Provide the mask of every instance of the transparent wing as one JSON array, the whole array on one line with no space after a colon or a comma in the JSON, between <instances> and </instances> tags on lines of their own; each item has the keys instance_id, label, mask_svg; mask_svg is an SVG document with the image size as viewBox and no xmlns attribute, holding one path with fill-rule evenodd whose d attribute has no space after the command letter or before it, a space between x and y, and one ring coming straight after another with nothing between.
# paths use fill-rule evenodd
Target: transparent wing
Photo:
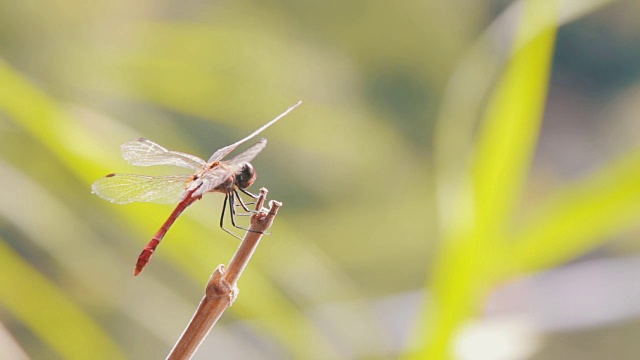
<instances>
[{"instance_id":1,"label":"transparent wing","mask_svg":"<svg viewBox=\"0 0 640 360\"><path fill-rule=\"evenodd\" d=\"M218 150L209 158L208 163L212 163L216 161L219 161L235 149L240 145L250 139L256 136L267 128L286 115L302 103L299 100L299 102L290 107L284 112L258 129L248 136L239 141L235 143L222 148Z\"/></svg>"},{"instance_id":2,"label":"transparent wing","mask_svg":"<svg viewBox=\"0 0 640 360\"><path fill-rule=\"evenodd\" d=\"M229 161L229 165L234 165L246 162L249 162L255 158L259 152L261 152L265 147L267 143L267 140L263 138L257 143L252 146L243 152L239 154L230 160Z\"/></svg>"},{"instance_id":3,"label":"transparent wing","mask_svg":"<svg viewBox=\"0 0 640 360\"><path fill-rule=\"evenodd\" d=\"M131 164L138 166L169 165L178 166L195 170L199 170L207 164L198 157L184 153L175 151L171 151L149 140L142 138L129 141L121 145L122 157Z\"/></svg>"},{"instance_id":4,"label":"transparent wing","mask_svg":"<svg viewBox=\"0 0 640 360\"><path fill-rule=\"evenodd\" d=\"M114 203L123 204L134 202L174 203L180 200L186 188L191 181L191 177L187 175L171 176L150 176L127 174L111 174L94 182L92 186L92 192L105 199Z\"/></svg>"}]
</instances>

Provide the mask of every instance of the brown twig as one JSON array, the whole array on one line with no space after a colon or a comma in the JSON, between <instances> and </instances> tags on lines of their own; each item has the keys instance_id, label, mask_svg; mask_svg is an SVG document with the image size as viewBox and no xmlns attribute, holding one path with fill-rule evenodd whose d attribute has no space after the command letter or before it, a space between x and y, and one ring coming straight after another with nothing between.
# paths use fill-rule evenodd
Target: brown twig
<instances>
[{"instance_id":1,"label":"brown twig","mask_svg":"<svg viewBox=\"0 0 640 360\"><path fill-rule=\"evenodd\" d=\"M237 296L239 291L236 285L239 278L256 248L262 236L270 227L279 209L282 204L273 200L269 202L269 209L263 208L268 190L262 187L259 197L256 202L256 212L251 217L251 226L229 264L227 270L223 265L219 265L214 271L206 287L205 294L189 324L166 359L171 360L182 360L191 359L199 346L225 310L231 305Z\"/></svg>"}]
</instances>

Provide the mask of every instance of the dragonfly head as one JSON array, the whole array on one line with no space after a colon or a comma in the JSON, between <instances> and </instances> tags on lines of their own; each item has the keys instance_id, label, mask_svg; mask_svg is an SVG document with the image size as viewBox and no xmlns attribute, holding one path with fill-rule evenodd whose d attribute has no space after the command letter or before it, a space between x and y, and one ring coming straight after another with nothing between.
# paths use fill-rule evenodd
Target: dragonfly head
<instances>
[{"instance_id":1,"label":"dragonfly head","mask_svg":"<svg viewBox=\"0 0 640 360\"><path fill-rule=\"evenodd\" d=\"M255 171L253 167L250 163L244 163L240 170L235 174L235 181L238 187L244 189L250 187L254 183L256 179L256 175Z\"/></svg>"}]
</instances>

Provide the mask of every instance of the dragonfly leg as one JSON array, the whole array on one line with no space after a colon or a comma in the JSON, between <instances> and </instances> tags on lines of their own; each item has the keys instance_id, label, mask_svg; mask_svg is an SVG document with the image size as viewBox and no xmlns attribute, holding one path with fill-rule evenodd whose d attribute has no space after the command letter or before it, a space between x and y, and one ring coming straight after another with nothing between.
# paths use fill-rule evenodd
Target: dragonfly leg
<instances>
[{"instance_id":1,"label":"dragonfly leg","mask_svg":"<svg viewBox=\"0 0 640 360\"><path fill-rule=\"evenodd\" d=\"M259 196L255 194L253 194L250 192L242 188L238 187L240 190L241 191L245 194L255 199L257 199Z\"/></svg>"},{"instance_id":2,"label":"dragonfly leg","mask_svg":"<svg viewBox=\"0 0 640 360\"><path fill-rule=\"evenodd\" d=\"M244 216L250 215L259 211L256 210L252 210L247 207L248 204L244 203L241 196L238 193L236 189L233 189L233 192L237 198L239 202L239 204L248 214L236 214L234 211L233 215ZM238 205L238 204L234 204L234 210L236 205L237 207ZM233 194L231 196L233 199ZM254 203L249 203L252 204Z\"/></svg>"},{"instance_id":3,"label":"dragonfly leg","mask_svg":"<svg viewBox=\"0 0 640 360\"><path fill-rule=\"evenodd\" d=\"M224 218L226 210L226 206L229 198L229 194L225 194L225 198L223 202L223 206L221 214L220 223L220 228L226 232L239 239L242 240L242 238L241 238L229 230L224 227ZM233 211L233 206L231 206L231 213L232 223L234 222L233 219L233 215L234 209ZM230 205L233 201L229 201Z\"/></svg>"},{"instance_id":4,"label":"dragonfly leg","mask_svg":"<svg viewBox=\"0 0 640 360\"><path fill-rule=\"evenodd\" d=\"M262 234L262 232L253 230L240 226L235 223L235 214L236 216L235 209L235 196L234 192L231 192L227 195L225 200L228 200L231 212L231 221L233 226L239 229L240 229L251 232L260 233Z\"/></svg>"},{"instance_id":5,"label":"dragonfly leg","mask_svg":"<svg viewBox=\"0 0 640 360\"><path fill-rule=\"evenodd\" d=\"M253 205L256 203L254 202L246 202L243 204L248 205ZM236 207L241 206L240 204L235 204Z\"/></svg>"},{"instance_id":6,"label":"dragonfly leg","mask_svg":"<svg viewBox=\"0 0 640 360\"><path fill-rule=\"evenodd\" d=\"M253 214L251 213L247 213L243 214L235 214L238 216L250 216ZM256 203L254 202L245 202L244 204L248 206L250 205L254 205ZM239 204L235 204L235 208L240 207L243 205ZM252 210L249 212L256 212L256 210Z\"/></svg>"}]
</instances>

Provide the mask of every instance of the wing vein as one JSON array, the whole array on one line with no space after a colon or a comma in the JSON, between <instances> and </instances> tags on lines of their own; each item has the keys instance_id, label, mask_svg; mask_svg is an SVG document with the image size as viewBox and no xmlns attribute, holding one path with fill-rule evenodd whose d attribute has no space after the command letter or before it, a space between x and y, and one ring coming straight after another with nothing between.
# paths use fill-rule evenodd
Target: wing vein
<instances>
[{"instance_id":1,"label":"wing vein","mask_svg":"<svg viewBox=\"0 0 640 360\"><path fill-rule=\"evenodd\" d=\"M187 175L169 176L151 176L128 174L111 174L96 181L92 186L92 192L105 199L115 203L124 204L134 202L174 203L180 200L191 180L191 177Z\"/></svg>"}]
</instances>

